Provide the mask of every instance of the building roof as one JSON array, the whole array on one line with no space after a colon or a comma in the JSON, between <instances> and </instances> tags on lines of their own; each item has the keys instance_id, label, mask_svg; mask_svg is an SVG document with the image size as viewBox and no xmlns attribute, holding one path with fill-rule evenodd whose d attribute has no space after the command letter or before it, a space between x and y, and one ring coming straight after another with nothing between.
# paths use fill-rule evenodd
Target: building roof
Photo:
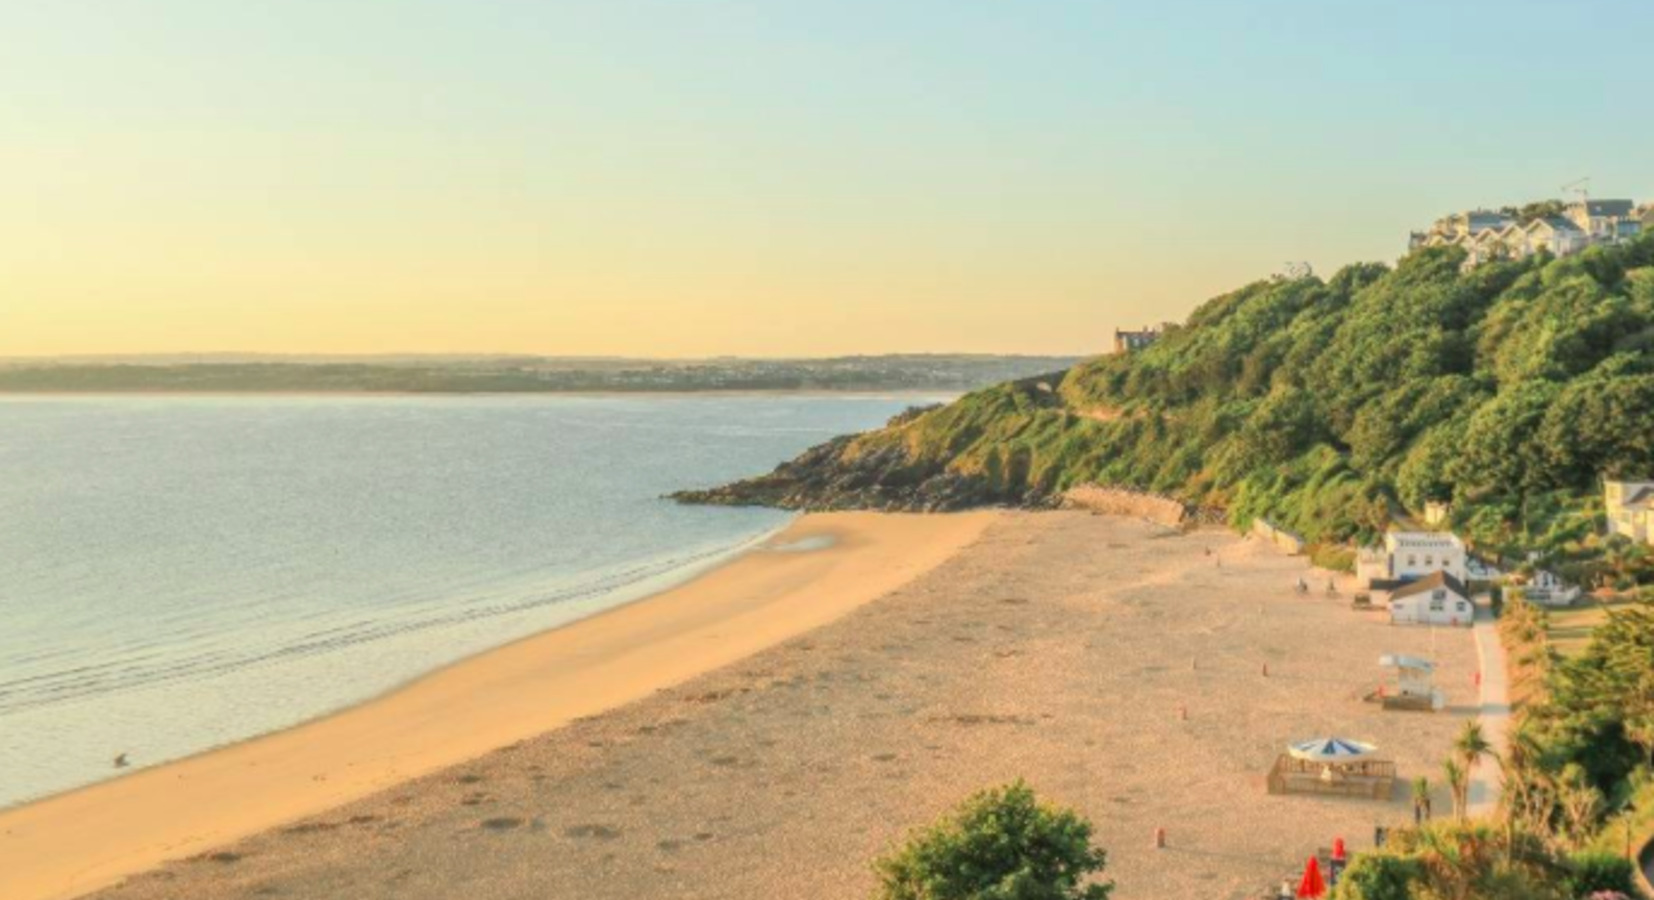
<instances>
[{"instance_id":1,"label":"building roof","mask_svg":"<svg viewBox=\"0 0 1654 900\"><path fill-rule=\"evenodd\" d=\"M1456 535L1449 532L1407 531L1391 531L1386 534L1386 545L1391 549L1462 549L1462 543Z\"/></svg>"},{"instance_id":2,"label":"building roof","mask_svg":"<svg viewBox=\"0 0 1654 900\"><path fill-rule=\"evenodd\" d=\"M1438 571L1395 589L1390 596L1391 601L1427 593L1440 588L1445 588L1463 597L1468 597L1468 590L1458 579L1444 572Z\"/></svg>"},{"instance_id":3,"label":"building roof","mask_svg":"<svg viewBox=\"0 0 1654 900\"><path fill-rule=\"evenodd\" d=\"M1586 212L1593 217L1625 217L1631 214L1635 205L1632 200L1622 199L1601 199L1585 201Z\"/></svg>"},{"instance_id":4,"label":"building roof","mask_svg":"<svg viewBox=\"0 0 1654 900\"><path fill-rule=\"evenodd\" d=\"M1645 484L1637 488L1628 496L1624 500L1622 505L1629 507L1636 505L1646 505L1650 499L1654 499L1654 485L1647 485Z\"/></svg>"},{"instance_id":5,"label":"building roof","mask_svg":"<svg viewBox=\"0 0 1654 900\"><path fill-rule=\"evenodd\" d=\"M1581 231L1578 225L1572 220L1559 216L1547 216L1535 220L1527 225L1530 230L1542 225L1548 226L1556 231L1577 233Z\"/></svg>"},{"instance_id":6,"label":"building roof","mask_svg":"<svg viewBox=\"0 0 1654 900\"><path fill-rule=\"evenodd\" d=\"M1428 672L1432 672L1435 668L1434 663L1421 658L1398 654L1382 654L1378 663L1382 667L1406 669Z\"/></svg>"}]
</instances>

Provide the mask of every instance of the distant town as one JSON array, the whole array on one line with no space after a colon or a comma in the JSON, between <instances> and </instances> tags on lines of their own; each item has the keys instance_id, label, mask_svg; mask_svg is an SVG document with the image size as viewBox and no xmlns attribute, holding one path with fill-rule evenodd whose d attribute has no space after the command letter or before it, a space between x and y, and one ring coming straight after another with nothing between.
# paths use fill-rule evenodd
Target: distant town
<instances>
[{"instance_id":1,"label":"distant town","mask_svg":"<svg viewBox=\"0 0 1654 900\"><path fill-rule=\"evenodd\" d=\"M229 392L542 393L575 392L838 391L966 391L996 383L1061 371L1080 361L1077 357L916 354L805 359L739 359L669 360L538 357L123 357L44 360L0 360L0 393Z\"/></svg>"},{"instance_id":2,"label":"distant town","mask_svg":"<svg viewBox=\"0 0 1654 900\"><path fill-rule=\"evenodd\" d=\"M1542 251L1558 257L1573 255L1594 246L1617 244L1634 238L1644 230L1654 228L1654 203L1639 204L1629 199L1593 199L1581 192L1576 201L1547 200L1514 207L1462 211L1440 218L1427 229L1410 234L1409 250L1422 247L1461 246L1468 252L1463 266L1468 269L1490 261L1526 258Z\"/></svg>"}]
</instances>

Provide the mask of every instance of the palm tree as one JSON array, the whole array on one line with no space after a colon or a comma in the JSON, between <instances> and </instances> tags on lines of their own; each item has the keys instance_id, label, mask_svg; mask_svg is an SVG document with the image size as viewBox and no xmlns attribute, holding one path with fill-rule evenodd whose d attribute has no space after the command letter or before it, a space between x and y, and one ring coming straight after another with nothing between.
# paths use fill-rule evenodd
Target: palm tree
<instances>
[{"instance_id":1,"label":"palm tree","mask_svg":"<svg viewBox=\"0 0 1654 900\"><path fill-rule=\"evenodd\" d=\"M1602 806L1602 795L1591 783L1585 770L1577 764L1569 764L1564 771L1558 791L1559 802L1565 816L1570 839L1577 850L1589 835Z\"/></svg>"},{"instance_id":2,"label":"palm tree","mask_svg":"<svg viewBox=\"0 0 1654 900\"><path fill-rule=\"evenodd\" d=\"M1416 824L1429 817L1429 812L1431 801L1431 786L1429 780L1426 776L1419 776L1412 781L1412 799Z\"/></svg>"},{"instance_id":3,"label":"palm tree","mask_svg":"<svg viewBox=\"0 0 1654 900\"><path fill-rule=\"evenodd\" d=\"M1549 836L1550 813L1552 806L1547 785L1548 778L1541 765L1541 750L1530 729L1524 726L1516 729L1509 737L1507 750L1500 762L1503 786L1501 809L1506 820L1507 834L1518 829L1542 836Z\"/></svg>"},{"instance_id":4,"label":"palm tree","mask_svg":"<svg viewBox=\"0 0 1654 900\"><path fill-rule=\"evenodd\" d=\"M1466 811L1468 788L1468 774L1456 759L1451 757L1443 762L1443 775L1449 786L1454 808L1454 817L1462 819Z\"/></svg>"},{"instance_id":5,"label":"palm tree","mask_svg":"<svg viewBox=\"0 0 1654 900\"><path fill-rule=\"evenodd\" d=\"M1466 722L1454 745L1454 749L1458 753L1461 764L1469 771L1483 755L1494 755L1492 746L1486 739L1479 720L1471 720Z\"/></svg>"},{"instance_id":6,"label":"palm tree","mask_svg":"<svg viewBox=\"0 0 1654 900\"><path fill-rule=\"evenodd\" d=\"M1486 739L1479 721L1471 720L1466 722L1464 727L1454 744L1454 749L1457 754L1458 768L1462 770L1464 785L1460 800L1461 804L1460 811L1461 816L1468 813L1468 795L1470 778L1478 761L1484 756L1492 756L1497 759L1492 746Z\"/></svg>"}]
</instances>

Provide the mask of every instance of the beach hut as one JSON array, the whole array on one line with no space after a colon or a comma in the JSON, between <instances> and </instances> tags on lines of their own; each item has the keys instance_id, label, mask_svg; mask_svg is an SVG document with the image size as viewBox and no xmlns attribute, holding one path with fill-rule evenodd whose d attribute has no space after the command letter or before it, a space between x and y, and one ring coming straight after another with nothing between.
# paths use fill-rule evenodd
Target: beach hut
<instances>
[{"instance_id":1,"label":"beach hut","mask_svg":"<svg viewBox=\"0 0 1654 900\"><path fill-rule=\"evenodd\" d=\"M1377 747L1365 742L1336 737L1320 737L1290 744L1277 759L1267 778L1268 792L1272 794L1292 794L1299 793L1378 798L1388 798L1396 777L1394 762L1376 756Z\"/></svg>"},{"instance_id":2,"label":"beach hut","mask_svg":"<svg viewBox=\"0 0 1654 900\"><path fill-rule=\"evenodd\" d=\"M1474 619L1474 609L1464 583L1452 575L1442 572L1437 572L1397 588L1390 594L1389 603L1392 624L1413 624L1470 626Z\"/></svg>"},{"instance_id":3,"label":"beach hut","mask_svg":"<svg viewBox=\"0 0 1654 900\"><path fill-rule=\"evenodd\" d=\"M1434 687L1433 680L1435 666L1433 662L1421 658L1397 654L1383 654L1378 663L1385 671L1385 677L1377 696L1385 709L1433 711L1444 707L1444 698L1441 692Z\"/></svg>"}]
</instances>

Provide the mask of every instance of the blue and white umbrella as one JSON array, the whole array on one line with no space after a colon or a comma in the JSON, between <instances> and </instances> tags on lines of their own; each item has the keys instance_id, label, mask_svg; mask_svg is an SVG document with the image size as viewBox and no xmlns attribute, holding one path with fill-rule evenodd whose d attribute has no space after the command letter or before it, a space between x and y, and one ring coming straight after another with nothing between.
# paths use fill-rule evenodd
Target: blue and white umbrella
<instances>
[{"instance_id":1,"label":"blue and white umbrella","mask_svg":"<svg viewBox=\"0 0 1654 900\"><path fill-rule=\"evenodd\" d=\"M1352 761L1370 754L1377 749L1373 744L1333 737L1308 740L1291 744L1288 749L1291 756L1300 760L1321 763L1331 763Z\"/></svg>"}]
</instances>

